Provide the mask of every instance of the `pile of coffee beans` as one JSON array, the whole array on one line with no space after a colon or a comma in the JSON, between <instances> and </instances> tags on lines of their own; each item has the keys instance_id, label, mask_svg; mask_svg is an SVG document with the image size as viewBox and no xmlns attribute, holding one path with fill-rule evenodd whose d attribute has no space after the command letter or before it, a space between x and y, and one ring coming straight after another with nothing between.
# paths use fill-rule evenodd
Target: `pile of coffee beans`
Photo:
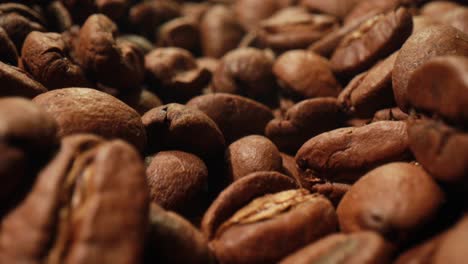
<instances>
[{"instance_id":1,"label":"pile of coffee beans","mask_svg":"<svg viewBox=\"0 0 468 264\"><path fill-rule=\"evenodd\" d=\"M468 2L464 0L97 0L0 0L0 264L276 264L468 264Z\"/></svg>"}]
</instances>

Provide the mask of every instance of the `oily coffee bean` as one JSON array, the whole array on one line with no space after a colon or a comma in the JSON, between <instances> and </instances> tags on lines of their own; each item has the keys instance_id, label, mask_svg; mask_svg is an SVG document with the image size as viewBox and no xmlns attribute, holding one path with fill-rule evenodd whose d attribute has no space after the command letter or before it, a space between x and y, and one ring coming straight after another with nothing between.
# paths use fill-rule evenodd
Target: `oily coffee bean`
<instances>
[{"instance_id":1,"label":"oily coffee bean","mask_svg":"<svg viewBox=\"0 0 468 264\"><path fill-rule=\"evenodd\" d=\"M388 239L397 242L402 242L408 239L434 218L438 210L444 201L444 193L431 177L419 166L408 163L389 163L371 171L356 182L344 196L338 207L337 212L341 230L347 233L365 230L376 231ZM414 186L418 186L418 192L414 191Z\"/></svg>"},{"instance_id":2,"label":"oily coffee bean","mask_svg":"<svg viewBox=\"0 0 468 264\"><path fill-rule=\"evenodd\" d=\"M253 48L239 48L227 53L221 60L213 75L212 88L214 92L232 93L237 94L261 101L268 101L272 95L275 95L277 86L275 77L272 71L274 59L272 55L265 51Z\"/></svg>"},{"instance_id":3,"label":"oily coffee bean","mask_svg":"<svg viewBox=\"0 0 468 264\"><path fill-rule=\"evenodd\" d=\"M336 230L336 213L331 203L322 196L311 194L302 188L297 190L290 190L258 197L235 213L217 229L216 234L210 244L218 260L223 263L274 263L298 249Z\"/></svg>"},{"instance_id":4,"label":"oily coffee bean","mask_svg":"<svg viewBox=\"0 0 468 264\"><path fill-rule=\"evenodd\" d=\"M222 5L215 5L208 10L203 17L200 23L201 42L203 54L204 56L211 57L220 58L227 52L237 47L244 33L244 30L235 17L234 11Z\"/></svg>"},{"instance_id":5,"label":"oily coffee bean","mask_svg":"<svg viewBox=\"0 0 468 264\"><path fill-rule=\"evenodd\" d=\"M415 70L430 59L437 56L450 55L457 55L464 56L468 55L468 35L450 26L444 25L435 25L419 30L408 39L401 49L396 59L392 76L393 89L397 105L404 111L407 112L409 107L408 96L409 81Z\"/></svg>"},{"instance_id":6,"label":"oily coffee bean","mask_svg":"<svg viewBox=\"0 0 468 264\"><path fill-rule=\"evenodd\" d=\"M256 134L262 135L267 124L273 117L271 110L263 104L241 96L220 93L218 94L209 94L196 97L187 102L187 106L196 108L200 110L210 117L218 126L222 132L227 143L230 143L247 135Z\"/></svg>"},{"instance_id":7,"label":"oily coffee bean","mask_svg":"<svg viewBox=\"0 0 468 264\"><path fill-rule=\"evenodd\" d=\"M391 263L392 247L377 233L366 231L349 234L332 234L298 251L284 259L279 263L284 264L297 264L320 263L344 263L349 264L372 263Z\"/></svg>"},{"instance_id":8,"label":"oily coffee bean","mask_svg":"<svg viewBox=\"0 0 468 264\"><path fill-rule=\"evenodd\" d=\"M446 118L455 123L462 125L467 124L468 120L468 96L466 92L468 89L468 81L466 77L468 74L468 58L463 56L443 56L430 59L413 72L408 83L407 98L410 105L417 109L423 110L427 112L436 113Z\"/></svg>"},{"instance_id":9,"label":"oily coffee bean","mask_svg":"<svg viewBox=\"0 0 468 264\"><path fill-rule=\"evenodd\" d=\"M223 135L214 121L204 113L196 109L173 103L155 108L149 111L142 116L142 122L146 129L148 140L148 152L154 153L162 149L177 149L193 153L198 156L205 159L213 158L223 153L225 147L225 143ZM201 135L204 139L200 140Z\"/></svg>"},{"instance_id":10,"label":"oily coffee bean","mask_svg":"<svg viewBox=\"0 0 468 264\"><path fill-rule=\"evenodd\" d=\"M85 74L80 66L73 62L68 54L69 48L61 35L56 33L45 33L34 31L28 35L24 42L22 50L22 67L36 79L49 89L53 89L69 87L74 85L78 87L89 87L90 85L86 78Z\"/></svg>"},{"instance_id":11,"label":"oily coffee bean","mask_svg":"<svg viewBox=\"0 0 468 264\"><path fill-rule=\"evenodd\" d=\"M205 69L198 66L195 59L190 52L180 48L171 47L169 48L156 48L145 56L145 68L148 82L151 84L156 93L161 96L164 102L179 102L183 103L195 96L201 94L202 89L207 85L210 79L210 73Z\"/></svg>"},{"instance_id":12,"label":"oily coffee bean","mask_svg":"<svg viewBox=\"0 0 468 264\"><path fill-rule=\"evenodd\" d=\"M30 193L21 203L1 220L2 226L0 233L0 263L15 263L19 262L30 263L139 263L142 257L144 236L147 220L148 195L146 191L144 167L137 152L129 145L119 140L107 142L98 137L90 135L77 135L64 138L60 150L56 156L39 174Z\"/></svg>"},{"instance_id":13,"label":"oily coffee bean","mask_svg":"<svg viewBox=\"0 0 468 264\"><path fill-rule=\"evenodd\" d=\"M296 163L301 171L301 176L305 181L314 182L319 178L334 181L355 181L368 171L379 165L394 161L403 160L408 157L408 143L407 127L405 123L401 121L381 121L358 127L350 127L337 129L324 133L312 138L303 145L298 151L296 155Z\"/></svg>"},{"instance_id":14,"label":"oily coffee bean","mask_svg":"<svg viewBox=\"0 0 468 264\"><path fill-rule=\"evenodd\" d=\"M283 117L274 119L269 122L265 129L266 136L272 140L278 147L282 151L290 153L294 153L309 139L319 134L339 127L343 119L343 115L339 108L335 98L322 97L302 101L296 104L287 110Z\"/></svg>"},{"instance_id":15,"label":"oily coffee bean","mask_svg":"<svg viewBox=\"0 0 468 264\"><path fill-rule=\"evenodd\" d=\"M228 170L229 178L235 181L250 174L251 173L261 171L276 171L280 172L282 169L282 159L279 151L275 145L268 138L257 135L253 135L244 137L236 141L229 145L226 151L225 157Z\"/></svg>"},{"instance_id":16,"label":"oily coffee bean","mask_svg":"<svg viewBox=\"0 0 468 264\"><path fill-rule=\"evenodd\" d=\"M262 21L259 26L259 41L265 46L276 50L283 51L293 49L305 48L325 35L330 32L338 26L337 20L332 16L320 14L310 14L305 9L297 7L290 7L279 11L267 19Z\"/></svg>"},{"instance_id":17,"label":"oily coffee bean","mask_svg":"<svg viewBox=\"0 0 468 264\"><path fill-rule=\"evenodd\" d=\"M206 211L201 223L201 229L205 236L210 240L214 238L216 231L226 220L238 210L257 197L259 197L270 193L274 193L297 188L297 185L295 181L289 177L277 172L261 171L263 172L258 172L252 173L234 182L222 191Z\"/></svg>"},{"instance_id":18,"label":"oily coffee bean","mask_svg":"<svg viewBox=\"0 0 468 264\"><path fill-rule=\"evenodd\" d=\"M41 106L47 112L54 117L59 125L59 134L61 137L78 133L93 133L108 138L120 138L125 140L136 146L138 150L143 150L146 145L146 133L139 114L134 110L119 100L105 93L93 89L83 88L66 88L47 92L34 98L34 102Z\"/></svg>"},{"instance_id":19,"label":"oily coffee bean","mask_svg":"<svg viewBox=\"0 0 468 264\"><path fill-rule=\"evenodd\" d=\"M418 120L409 119L408 123L408 128L409 146L417 161L437 180L457 185L468 186L468 176L467 172L468 158L468 133L447 125L440 121L422 119Z\"/></svg>"},{"instance_id":20,"label":"oily coffee bean","mask_svg":"<svg viewBox=\"0 0 468 264\"><path fill-rule=\"evenodd\" d=\"M208 241L199 230L182 217L170 211L166 211L154 203L151 203L149 214L149 230L147 235L147 239L145 251L145 259L144 263L150 264L156 262L166 264L164 263L181 264L185 263L204 264L215 263L211 252L208 247Z\"/></svg>"},{"instance_id":21,"label":"oily coffee bean","mask_svg":"<svg viewBox=\"0 0 468 264\"><path fill-rule=\"evenodd\" d=\"M302 50L295 50L284 53L276 60L273 66L273 71L279 82L280 86L286 94L288 94L298 98L309 98L330 96L335 97L339 94L341 87L331 70L330 64L328 60L315 54L314 53Z\"/></svg>"},{"instance_id":22,"label":"oily coffee bean","mask_svg":"<svg viewBox=\"0 0 468 264\"><path fill-rule=\"evenodd\" d=\"M341 42L333 54L330 61L333 71L340 76L348 77L364 71L368 69L376 62L380 59L384 58L400 48L407 38L411 35L412 29L412 18L408 10L401 8L384 15L378 15L362 23L358 29L348 34Z\"/></svg>"},{"instance_id":23,"label":"oily coffee bean","mask_svg":"<svg viewBox=\"0 0 468 264\"><path fill-rule=\"evenodd\" d=\"M172 210L181 213L186 213L200 205L196 198L199 198L201 193L207 188L208 174L208 169L202 160L196 156L192 154L180 151L162 151L155 155L152 159L146 171L148 184L152 201L157 204L168 210Z\"/></svg>"},{"instance_id":24,"label":"oily coffee bean","mask_svg":"<svg viewBox=\"0 0 468 264\"><path fill-rule=\"evenodd\" d=\"M116 39L118 31L117 25L105 15L99 14L94 14L87 19L81 28L79 34L79 43L76 52L77 57L80 64L88 75L93 79L105 85L121 90L129 90L138 88L144 77L144 60L142 52L132 44L128 42L117 42Z\"/></svg>"},{"instance_id":25,"label":"oily coffee bean","mask_svg":"<svg viewBox=\"0 0 468 264\"><path fill-rule=\"evenodd\" d=\"M32 98L42 93L47 92L47 89L40 83L36 81L27 73L21 69L14 66L11 66L0 61L0 81L2 85L0 89L0 96L19 96L28 98Z\"/></svg>"}]
</instances>

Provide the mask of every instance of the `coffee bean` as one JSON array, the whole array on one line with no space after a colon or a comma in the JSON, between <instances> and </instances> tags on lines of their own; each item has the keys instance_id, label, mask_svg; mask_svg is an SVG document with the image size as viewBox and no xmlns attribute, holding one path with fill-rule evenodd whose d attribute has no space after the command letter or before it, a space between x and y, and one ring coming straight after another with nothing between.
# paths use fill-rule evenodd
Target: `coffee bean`
<instances>
[{"instance_id":1,"label":"coffee bean","mask_svg":"<svg viewBox=\"0 0 468 264\"><path fill-rule=\"evenodd\" d=\"M2 87L0 89L0 96L19 96L23 97L32 98L42 93L47 92L47 89L40 83L36 81L27 73L21 69L4 63L0 61L0 82L2 83Z\"/></svg>"},{"instance_id":2,"label":"coffee bean","mask_svg":"<svg viewBox=\"0 0 468 264\"><path fill-rule=\"evenodd\" d=\"M374 169L358 180L344 196L337 209L341 230L347 233L368 230L375 231L395 242L402 242L408 239L433 218L444 201L444 193L431 177L421 167L407 163L391 163ZM418 186L418 192L414 192L414 186Z\"/></svg>"},{"instance_id":3,"label":"coffee bean","mask_svg":"<svg viewBox=\"0 0 468 264\"><path fill-rule=\"evenodd\" d=\"M158 44L161 46L169 46L182 48L196 54L200 54L200 46L201 44L199 27L197 22L192 19L184 17L176 18L169 21L160 26L158 34Z\"/></svg>"}]
</instances>

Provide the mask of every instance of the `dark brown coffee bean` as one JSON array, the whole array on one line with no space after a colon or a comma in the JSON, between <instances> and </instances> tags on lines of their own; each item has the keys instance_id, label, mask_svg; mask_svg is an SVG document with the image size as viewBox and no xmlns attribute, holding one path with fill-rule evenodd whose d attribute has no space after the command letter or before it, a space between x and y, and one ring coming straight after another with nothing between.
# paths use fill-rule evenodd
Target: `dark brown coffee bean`
<instances>
[{"instance_id":1,"label":"dark brown coffee bean","mask_svg":"<svg viewBox=\"0 0 468 264\"><path fill-rule=\"evenodd\" d=\"M130 93L132 94L122 96L121 99L123 101L137 111L140 115L144 115L144 114L152 109L160 106L163 104L160 98L153 93L145 89L141 90L136 93Z\"/></svg>"},{"instance_id":2,"label":"dark brown coffee bean","mask_svg":"<svg viewBox=\"0 0 468 264\"><path fill-rule=\"evenodd\" d=\"M165 23L159 28L158 35L158 42L159 46L172 47L177 47L185 49L191 52L196 54L200 53L200 48L201 44L199 27L197 22L194 20L186 17L182 17L173 19Z\"/></svg>"},{"instance_id":3,"label":"dark brown coffee bean","mask_svg":"<svg viewBox=\"0 0 468 264\"><path fill-rule=\"evenodd\" d=\"M438 180L454 184L468 186L468 133L446 125L443 122L430 120L409 120L408 127L409 145L416 159L432 176Z\"/></svg>"},{"instance_id":4,"label":"dark brown coffee bean","mask_svg":"<svg viewBox=\"0 0 468 264\"><path fill-rule=\"evenodd\" d=\"M132 44L128 42L117 42L116 38L118 31L117 26L107 16L100 14L94 14L88 18L81 28L79 35L79 43L77 49L77 56L82 67L91 78L107 86L126 91L138 88L142 82L144 77L144 60L142 52Z\"/></svg>"},{"instance_id":5,"label":"dark brown coffee bean","mask_svg":"<svg viewBox=\"0 0 468 264\"><path fill-rule=\"evenodd\" d=\"M316 177L333 181L354 181L371 169L375 167L388 162L402 160L408 156L408 138L406 130L406 123L399 121L382 121L359 127L350 127L337 129L319 135L309 140L300 148L295 157L298 167L302 170L303 176L305 181L312 180Z\"/></svg>"},{"instance_id":6,"label":"dark brown coffee bean","mask_svg":"<svg viewBox=\"0 0 468 264\"><path fill-rule=\"evenodd\" d=\"M255 0L239 0L235 2L234 8L237 18L247 32L248 31L255 30L261 21L268 18L281 8L278 0L265 0L261 1Z\"/></svg>"},{"instance_id":7,"label":"dark brown coffee bean","mask_svg":"<svg viewBox=\"0 0 468 264\"><path fill-rule=\"evenodd\" d=\"M16 48L14 44L9 37L6 31L1 27L0 28L0 60L5 63L9 64L13 66L17 66L18 64L18 54Z\"/></svg>"},{"instance_id":8,"label":"dark brown coffee bean","mask_svg":"<svg viewBox=\"0 0 468 264\"><path fill-rule=\"evenodd\" d=\"M2 228L0 232L0 263L24 262L29 263L139 263L142 258L144 238L147 220L148 201L143 164L137 152L129 145L119 140L106 142L97 137L89 135L79 135L65 138L58 154L39 174L32 190L24 200L2 220Z\"/></svg>"},{"instance_id":9,"label":"dark brown coffee bean","mask_svg":"<svg viewBox=\"0 0 468 264\"><path fill-rule=\"evenodd\" d=\"M257 198L239 210L219 227L214 238L210 243L220 263L274 263L304 246L335 231L337 222L335 210L328 200L319 195L314 195L303 189L285 191L267 195Z\"/></svg>"},{"instance_id":10,"label":"dark brown coffee bean","mask_svg":"<svg viewBox=\"0 0 468 264\"><path fill-rule=\"evenodd\" d=\"M370 13L374 13L374 15L383 14L390 11L397 9L406 0L360 0L352 9L346 16L344 20L344 25L349 24L366 16ZM411 1L413 0L408 0Z\"/></svg>"},{"instance_id":11,"label":"dark brown coffee bean","mask_svg":"<svg viewBox=\"0 0 468 264\"><path fill-rule=\"evenodd\" d=\"M345 195L339 205L337 211L341 230L348 233L364 230L374 230L392 241L402 242L408 239L433 218L444 201L444 194L431 177L421 167L407 163L390 163L372 170L355 183ZM415 186L419 187L416 192Z\"/></svg>"},{"instance_id":12,"label":"dark brown coffee bean","mask_svg":"<svg viewBox=\"0 0 468 264\"><path fill-rule=\"evenodd\" d=\"M349 115L362 118L372 117L377 110L393 106L395 105L392 87L392 72L394 63L398 53L394 53L394 54L385 59L374 66L362 75L355 77L341 93L338 97L338 102L343 110Z\"/></svg>"},{"instance_id":13,"label":"dark brown coffee bean","mask_svg":"<svg viewBox=\"0 0 468 264\"><path fill-rule=\"evenodd\" d=\"M403 46L400 51L395 62L394 69L392 76L393 87L396 103L405 113L408 109L408 83L415 70L430 59L437 56L450 55L457 55L464 56L468 55L468 35L450 26L442 25L436 25L422 29L411 36Z\"/></svg>"},{"instance_id":14,"label":"dark brown coffee bean","mask_svg":"<svg viewBox=\"0 0 468 264\"><path fill-rule=\"evenodd\" d=\"M468 123L468 93L468 80L466 77L468 74L468 58L463 56L442 56L430 59L413 72L408 83L407 98L410 105L418 109L433 113L437 113L451 121L463 125Z\"/></svg>"},{"instance_id":15,"label":"dark brown coffee bean","mask_svg":"<svg viewBox=\"0 0 468 264\"><path fill-rule=\"evenodd\" d=\"M127 35L122 35L117 38L117 41L120 42L123 40L131 43L142 51L142 53L146 55L147 54L156 47L149 40L144 37L140 35L126 34Z\"/></svg>"},{"instance_id":16,"label":"dark brown coffee bean","mask_svg":"<svg viewBox=\"0 0 468 264\"><path fill-rule=\"evenodd\" d=\"M392 108L390 108L381 110L376 112L374 115L372 122L385 121L404 121L408 119L408 114L404 113L400 108L396 107Z\"/></svg>"},{"instance_id":17,"label":"dark brown coffee bean","mask_svg":"<svg viewBox=\"0 0 468 264\"><path fill-rule=\"evenodd\" d=\"M468 232L468 217L465 216L457 223L455 227L450 230L443 238L436 253L434 254L433 263L437 264L448 263L461 263L465 262L468 256L464 246L467 244Z\"/></svg>"},{"instance_id":18,"label":"dark brown coffee bean","mask_svg":"<svg viewBox=\"0 0 468 264\"><path fill-rule=\"evenodd\" d=\"M226 151L225 157L228 168L228 173L230 178L235 181L250 174L251 173L261 171L276 171L281 172L282 168L282 159L276 146L268 138L257 135L244 137L230 144Z\"/></svg>"},{"instance_id":19,"label":"dark brown coffee bean","mask_svg":"<svg viewBox=\"0 0 468 264\"><path fill-rule=\"evenodd\" d=\"M176 2L168 0L164 0L160 1L145 1L133 6L129 12L129 20L131 25L142 35L150 40L156 39L156 34L155 29L165 22L177 17L181 16L181 9L180 5Z\"/></svg>"},{"instance_id":20,"label":"dark brown coffee bean","mask_svg":"<svg viewBox=\"0 0 468 264\"><path fill-rule=\"evenodd\" d=\"M358 29L348 34L341 42L335 51L330 61L333 71L343 77L351 77L370 68L376 62L380 59L384 58L400 48L401 46L410 35L412 31L412 18L410 13L405 8L401 8L396 11L392 11L385 15L378 15L361 24Z\"/></svg>"},{"instance_id":21,"label":"dark brown coffee bean","mask_svg":"<svg viewBox=\"0 0 468 264\"><path fill-rule=\"evenodd\" d=\"M259 30L259 41L265 46L280 51L305 48L314 42L318 40L339 26L338 25L336 18L326 15L310 14L305 9L297 7L292 7L290 8L286 8L279 11L269 18L261 22Z\"/></svg>"},{"instance_id":22,"label":"dark brown coffee bean","mask_svg":"<svg viewBox=\"0 0 468 264\"><path fill-rule=\"evenodd\" d=\"M296 163L294 157L289 155L285 153L280 152L280 153L282 160L282 166L283 164L282 172L286 175L291 177L295 179L298 184L300 184L300 180L299 171L296 165Z\"/></svg>"},{"instance_id":23,"label":"dark brown coffee bean","mask_svg":"<svg viewBox=\"0 0 468 264\"><path fill-rule=\"evenodd\" d=\"M304 182L301 177L302 185L312 193L316 193L322 195L332 202L335 207L339 204L344 195L348 192L352 185L343 183L323 182L319 182L311 184L308 182Z\"/></svg>"},{"instance_id":24,"label":"dark brown coffee bean","mask_svg":"<svg viewBox=\"0 0 468 264\"><path fill-rule=\"evenodd\" d=\"M163 264L182 264L186 263L205 264L214 263L214 259L208 247L208 241L199 230L182 217L170 211L166 211L157 205L152 203L150 207L149 218L149 230L147 234L147 239L145 251L145 259L144 263L150 264L155 262Z\"/></svg>"},{"instance_id":25,"label":"dark brown coffee bean","mask_svg":"<svg viewBox=\"0 0 468 264\"><path fill-rule=\"evenodd\" d=\"M185 214L192 211L198 206L208 182L208 171L206 166L200 158L192 154L179 151L162 151L154 156L146 171L149 188L152 201L158 204L168 210L173 210L177 212Z\"/></svg>"},{"instance_id":26,"label":"dark brown coffee bean","mask_svg":"<svg viewBox=\"0 0 468 264\"><path fill-rule=\"evenodd\" d=\"M45 31L44 25L46 24L43 17L39 13L25 5L14 3L7 3L3 4L0 4L0 25L6 32L15 45L17 50L20 51L24 40L29 33L33 31Z\"/></svg>"},{"instance_id":27,"label":"dark brown coffee bean","mask_svg":"<svg viewBox=\"0 0 468 264\"><path fill-rule=\"evenodd\" d=\"M286 93L298 98L308 98L332 96L334 97L338 95L341 89L340 85L331 71L330 64L328 60L311 52L302 50L295 50L284 53L276 60L273 67L273 71L277 78L281 87Z\"/></svg>"},{"instance_id":28,"label":"dark brown coffee bean","mask_svg":"<svg viewBox=\"0 0 468 264\"><path fill-rule=\"evenodd\" d=\"M214 92L232 93L241 95L261 101L268 101L276 92L277 85L275 77L272 71L274 59L272 55L265 51L253 48L240 48L229 52L222 58L219 65L214 73L213 77L212 88Z\"/></svg>"},{"instance_id":29,"label":"dark brown coffee bean","mask_svg":"<svg viewBox=\"0 0 468 264\"><path fill-rule=\"evenodd\" d=\"M391 263L392 247L379 235L373 232L357 232L350 234L336 234L330 235L300 250L289 256L280 262L282 264L298 264L321 263L359 264L364 263L372 264L373 263Z\"/></svg>"},{"instance_id":30,"label":"dark brown coffee bean","mask_svg":"<svg viewBox=\"0 0 468 264\"><path fill-rule=\"evenodd\" d=\"M253 173L236 181L223 190L206 211L201 224L202 231L207 238L211 240L215 235L216 231L222 223L226 221L230 217L238 210L247 204L252 200L256 198L270 193L274 193L297 188L295 181L291 178L277 172L268 172L265 171Z\"/></svg>"},{"instance_id":31,"label":"dark brown coffee bean","mask_svg":"<svg viewBox=\"0 0 468 264\"><path fill-rule=\"evenodd\" d=\"M111 19L115 21L119 19L126 14L127 8L129 7L131 0L95 0L96 5L98 10L98 13L101 13L105 15Z\"/></svg>"},{"instance_id":32,"label":"dark brown coffee bean","mask_svg":"<svg viewBox=\"0 0 468 264\"><path fill-rule=\"evenodd\" d=\"M61 0L69 11L72 16L74 22L78 24L82 24L88 17L94 13L97 13L97 7L95 1L96 0L83 0L79 1L71 0Z\"/></svg>"},{"instance_id":33,"label":"dark brown coffee bean","mask_svg":"<svg viewBox=\"0 0 468 264\"><path fill-rule=\"evenodd\" d=\"M148 82L153 86L156 93L166 102L184 102L197 95L201 94L202 89L208 84L210 77L209 72L205 69L198 66L195 59L190 52L183 49L170 47L171 48L156 48L145 56L145 66Z\"/></svg>"},{"instance_id":34,"label":"dark brown coffee bean","mask_svg":"<svg viewBox=\"0 0 468 264\"><path fill-rule=\"evenodd\" d=\"M30 101L21 98L9 97L0 99L0 154L0 180L2 183L0 189L0 216L5 208L9 206L13 199L13 196L18 193L22 185L30 183L34 179L36 166L43 165L39 163L49 155L53 150L58 141L58 137L56 136L57 126L55 120L39 107Z\"/></svg>"},{"instance_id":35,"label":"dark brown coffee bean","mask_svg":"<svg viewBox=\"0 0 468 264\"><path fill-rule=\"evenodd\" d=\"M218 93L220 94L211 94L199 96L194 98L187 103L187 106L197 108L209 116L218 126L222 132L227 143L230 143L242 137L253 134L263 135L266 124L273 118L271 110L264 105L244 97L228 94Z\"/></svg>"},{"instance_id":36,"label":"dark brown coffee bean","mask_svg":"<svg viewBox=\"0 0 468 264\"><path fill-rule=\"evenodd\" d=\"M142 116L142 122L146 129L148 138L148 152L154 153L160 150L176 149L193 153L198 156L205 159L209 159L223 154L225 146L224 138L216 123L205 114L198 110L175 103L158 107L149 111ZM202 141L199 136L203 137Z\"/></svg>"},{"instance_id":37,"label":"dark brown coffee bean","mask_svg":"<svg viewBox=\"0 0 468 264\"><path fill-rule=\"evenodd\" d=\"M313 12L317 12L329 14L338 17L342 18L349 13L352 9L360 0L331 0L327 1L315 0L300 0L300 4L305 7L309 10Z\"/></svg>"},{"instance_id":38,"label":"dark brown coffee bean","mask_svg":"<svg viewBox=\"0 0 468 264\"><path fill-rule=\"evenodd\" d=\"M67 53L69 48L60 34L54 33L44 33L35 31L30 33L24 42L22 53L22 67L32 75L36 80L40 82L49 89L54 89L74 86L81 87L90 87L90 83L88 82L84 73L80 66L76 64L72 61Z\"/></svg>"},{"instance_id":39,"label":"dark brown coffee bean","mask_svg":"<svg viewBox=\"0 0 468 264\"><path fill-rule=\"evenodd\" d=\"M49 31L51 26L53 31L59 32L63 32L67 30L73 26L73 19L70 13L66 7L63 1L53 1L48 4L44 10L48 21L49 27Z\"/></svg>"},{"instance_id":40,"label":"dark brown coffee bean","mask_svg":"<svg viewBox=\"0 0 468 264\"><path fill-rule=\"evenodd\" d=\"M272 140L278 147L282 151L290 153L294 153L309 139L319 134L339 127L343 119L343 115L339 108L335 98L315 98L302 101L296 104L287 110L283 117L274 119L269 122L265 129L266 136Z\"/></svg>"},{"instance_id":41,"label":"dark brown coffee bean","mask_svg":"<svg viewBox=\"0 0 468 264\"><path fill-rule=\"evenodd\" d=\"M432 263L433 257L434 259L434 254L438 248L443 237L446 233L443 233L420 244L410 249L403 253L395 260L394 264L415 264Z\"/></svg>"},{"instance_id":42,"label":"dark brown coffee bean","mask_svg":"<svg viewBox=\"0 0 468 264\"><path fill-rule=\"evenodd\" d=\"M2 85L0 89L0 96L19 96L23 97L32 98L42 93L48 92L47 90L43 85L36 81L27 73L21 69L13 66L8 65L0 61L0 82Z\"/></svg>"},{"instance_id":43,"label":"dark brown coffee bean","mask_svg":"<svg viewBox=\"0 0 468 264\"><path fill-rule=\"evenodd\" d=\"M38 104L42 107L55 118L59 125L59 134L61 137L72 134L81 133L93 133L108 138L121 138L136 146L140 150L144 150L146 143L146 133L139 114L134 110L119 100L105 93L93 89L83 88L66 88L47 92L34 98L34 102Z\"/></svg>"},{"instance_id":44,"label":"dark brown coffee bean","mask_svg":"<svg viewBox=\"0 0 468 264\"><path fill-rule=\"evenodd\" d=\"M344 37L350 33L356 30L362 23L375 16L379 13L375 10L372 10L365 15L354 20L349 23L343 25L342 27L334 29L319 40L310 45L308 49L313 52L326 57L330 57L338 46Z\"/></svg>"}]
</instances>

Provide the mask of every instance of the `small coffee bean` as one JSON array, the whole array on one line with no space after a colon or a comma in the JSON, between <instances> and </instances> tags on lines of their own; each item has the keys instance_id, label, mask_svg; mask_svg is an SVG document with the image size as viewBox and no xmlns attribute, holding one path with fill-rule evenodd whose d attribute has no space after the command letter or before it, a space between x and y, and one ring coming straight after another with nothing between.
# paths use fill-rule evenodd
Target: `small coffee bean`
<instances>
[{"instance_id":1,"label":"small coffee bean","mask_svg":"<svg viewBox=\"0 0 468 264\"><path fill-rule=\"evenodd\" d=\"M185 17L176 18L169 21L160 26L158 33L158 42L159 46L170 47L177 47L185 49L193 53L198 54L200 53L200 47L201 43L200 36L200 32L198 24L195 20Z\"/></svg>"}]
</instances>

